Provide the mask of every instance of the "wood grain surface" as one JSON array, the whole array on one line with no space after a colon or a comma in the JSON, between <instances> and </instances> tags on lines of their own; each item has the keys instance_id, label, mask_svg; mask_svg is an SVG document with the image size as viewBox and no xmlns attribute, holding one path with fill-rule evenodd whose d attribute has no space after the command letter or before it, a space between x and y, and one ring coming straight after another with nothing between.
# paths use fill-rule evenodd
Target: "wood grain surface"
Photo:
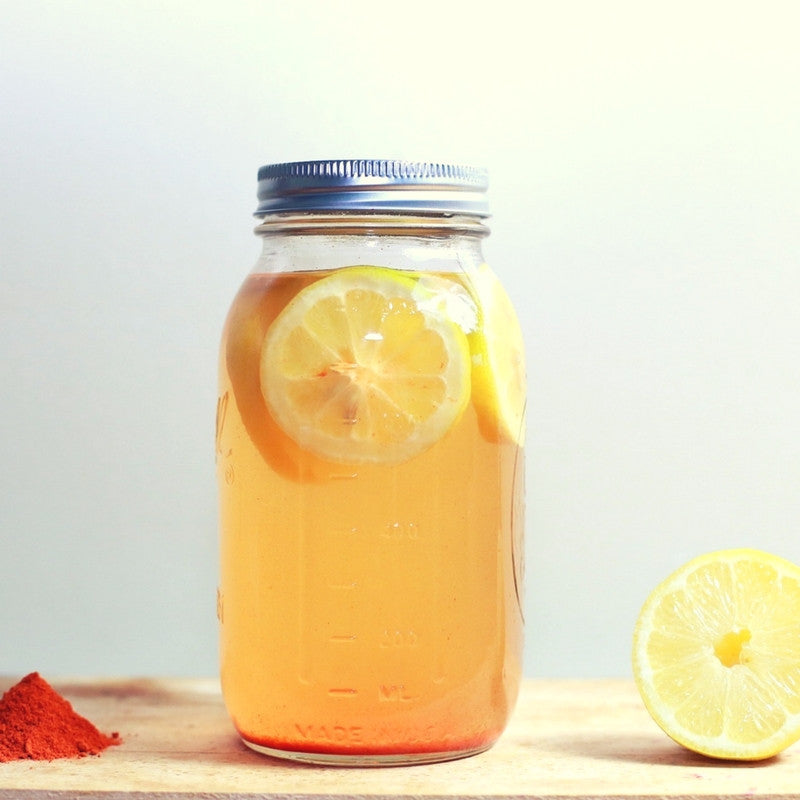
<instances>
[{"instance_id":1,"label":"wood grain surface","mask_svg":"<svg viewBox=\"0 0 800 800\"><path fill-rule=\"evenodd\" d=\"M275 798L286 800L337 798L619 798L800 797L800 744L768 762L749 764L714 761L692 754L671 742L649 718L631 681L526 681L512 723L498 744L487 753L453 762L425 766L378 768L338 768L295 765L256 754L240 743L227 717L216 680L180 679L58 680L42 675L103 732L119 731L125 742L95 757L47 762L17 761L0 764L0 800L131 799L157 798L161 800ZM0 679L1 692L21 677Z\"/></svg>"}]
</instances>

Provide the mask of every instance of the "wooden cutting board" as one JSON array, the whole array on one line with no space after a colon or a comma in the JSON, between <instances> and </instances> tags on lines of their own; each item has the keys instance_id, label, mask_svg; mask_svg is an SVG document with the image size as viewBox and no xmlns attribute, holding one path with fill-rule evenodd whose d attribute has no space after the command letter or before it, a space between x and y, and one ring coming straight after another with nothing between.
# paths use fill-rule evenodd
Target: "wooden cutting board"
<instances>
[{"instance_id":1,"label":"wooden cutting board","mask_svg":"<svg viewBox=\"0 0 800 800\"><path fill-rule=\"evenodd\" d=\"M103 732L119 731L125 742L95 757L44 762L19 761L0 764L0 800L65 800L69 798L113 800L175 799L240 800L247 798L280 798L290 800L353 797L366 798L487 797L580 798L657 797L661 798L800 797L800 744L768 762L747 765L713 761L689 753L671 742L652 722L643 707L633 684L626 681L526 681L511 726L490 752L459 761L427 766L384 768L332 768L293 765L256 754L240 743L230 724L215 680L141 679L59 681L43 676ZM0 692L17 680L0 679Z\"/></svg>"}]
</instances>

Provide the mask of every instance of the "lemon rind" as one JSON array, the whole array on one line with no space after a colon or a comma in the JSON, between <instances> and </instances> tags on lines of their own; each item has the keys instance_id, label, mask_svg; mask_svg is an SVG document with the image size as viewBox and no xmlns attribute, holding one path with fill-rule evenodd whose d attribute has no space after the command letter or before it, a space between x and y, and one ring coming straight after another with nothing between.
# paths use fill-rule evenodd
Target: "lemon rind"
<instances>
[{"instance_id":1,"label":"lemon rind","mask_svg":"<svg viewBox=\"0 0 800 800\"><path fill-rule=\"evenodd\" d=\"M467 285L475 298L479 312L478 325L468 336L472 358L473 373L472 390L474 403L480 414L490 438L495 439L503 437L510 439L516 445L524 444L526 432L526 412L525 403L520 410L507 402L497 374L497 360L493 356L494 347L490 342L487 320L493 313L489 304L494 303L494 293L499 292L504 295L508 305L513 311L513 304L502 285L486 263L465 272ZM517 341L515 349L521 361L524 381L524 345L518 319L514 311L514 319L509 321L514 327L514 337Z\"/></svg>"}]
</instances>

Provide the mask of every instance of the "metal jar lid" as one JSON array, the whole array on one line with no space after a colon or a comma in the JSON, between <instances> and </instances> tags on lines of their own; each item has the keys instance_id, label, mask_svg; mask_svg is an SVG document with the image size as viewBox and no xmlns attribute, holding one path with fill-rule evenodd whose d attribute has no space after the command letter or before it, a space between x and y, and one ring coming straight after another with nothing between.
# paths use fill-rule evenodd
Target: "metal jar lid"
<instances>
[{"instance_id":1,"label":"metal jar lid","mask_svg":"<svg viewBox=\"0 0 800 800\"><path fill-rule=\"evenodd\" d=\"M486 170L474 167L449 164L392 160L320 160L283 163L262 166L258 173L258 206L255 216L284 212L324 212L328 211L394 213L428 213L470 215L478 217L489 217L487 197L488 177Z\"/></svg>"}]
</instances>

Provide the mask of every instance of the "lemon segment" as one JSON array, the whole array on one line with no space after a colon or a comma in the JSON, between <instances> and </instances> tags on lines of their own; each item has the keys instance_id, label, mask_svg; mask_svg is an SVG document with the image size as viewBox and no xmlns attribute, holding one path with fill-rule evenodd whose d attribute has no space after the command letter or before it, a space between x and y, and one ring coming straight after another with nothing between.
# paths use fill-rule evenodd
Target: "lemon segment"
<instances>
[{"instance_id":1,"label":"lemon segment","mask_svg":"<svg viewBox=\"0 0 800 800\"><path fill-rule=\"evenodd\" d=\"M472 362L472 385L473 399L479 413L482 432L491 441L499 441L502 437L519 444L524 443L525 434L526 379L523 334L512 302L498 278L486 263L477 268L467 272L466 276L479 305L480 315L478 327L469 337Z\"/></svg>"},{"instance_id":2,"label":"lemon segment","mask_svg":"<svg viewBox=\"0 0 800 800\"><path fill-rule=\"evenodd\" d=\"M349 267L338 270L303 289L278 316L267 331L261 351L260 377L262 394L271 413L284 432L304 448L325 459L343 463L370 463L393 464L408 460L432 446L451 429L463 412L470 398L470 354L465 331L438 308L422 306L416 279L406 272L377 267Z\"/></svg>"},{"instance_id":3,"label":"lemon segment","mask_svg":"<svg viewBox=\"0 0 800 800\"><path fill-rule=\"evenodd\" d=\"M773 756L800 738L800 566L759 550L737 549L705 554L685 564L653 590L642 607L633 636L633 675L646 708L659 726L675 741L696 752L721 759L758 760Z\"/></svg>"}]
</instances>

